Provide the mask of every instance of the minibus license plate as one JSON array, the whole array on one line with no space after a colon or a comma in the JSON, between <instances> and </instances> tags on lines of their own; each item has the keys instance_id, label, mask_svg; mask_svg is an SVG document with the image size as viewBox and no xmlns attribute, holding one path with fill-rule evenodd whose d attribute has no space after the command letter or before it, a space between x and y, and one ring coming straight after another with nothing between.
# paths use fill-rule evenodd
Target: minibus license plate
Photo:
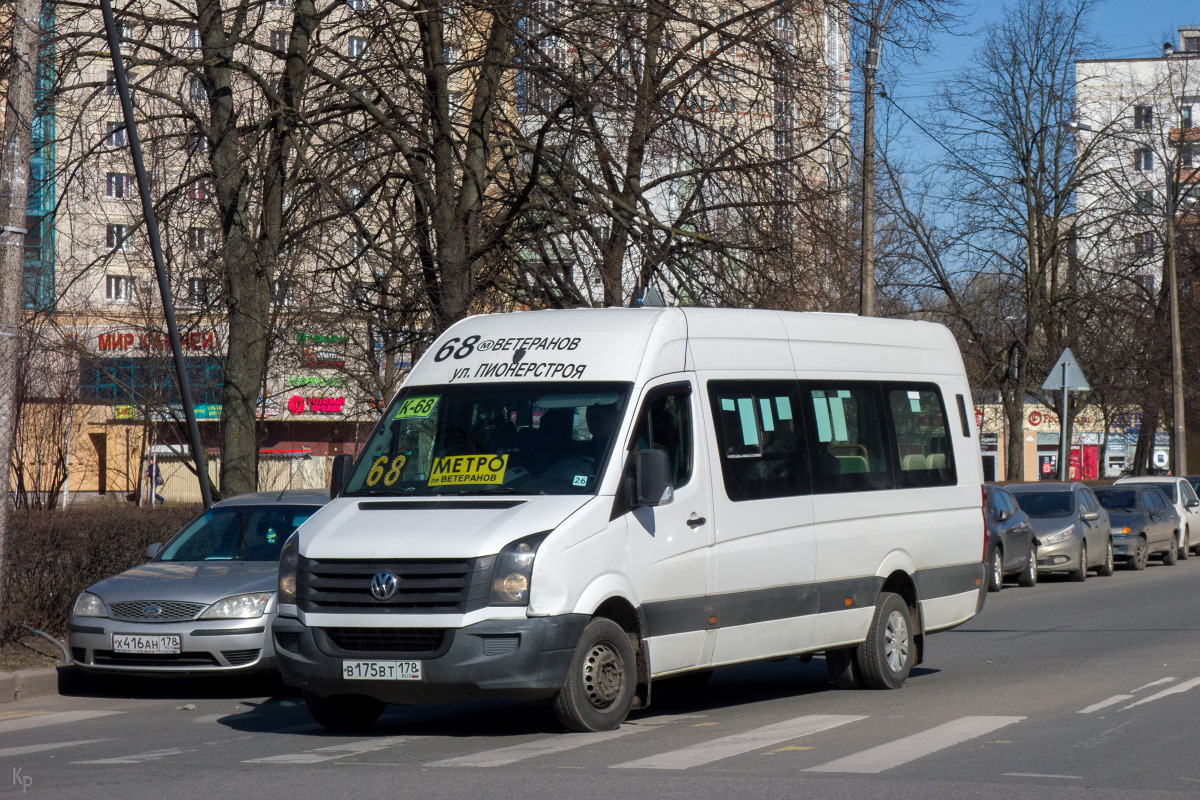
<instances>
[{"instance_id":1,"label":"minibus license plate","mask_svg":"<svg viewBox=\"0 0 1200 800\"><path fill-rule=\"evenodd\" d=\"M181 652L181 637L177 635L142 635L114 634L112 636L112 651L119 653L172 654L177 654Z\"/></svg>"},{"instance_id":2,"label":"minibus license plate","mask_svg":"<svg viewBox=\"0 0 1200 800\"><path fill-rule=\"evenodd\" d=\"M361 679L388 680L422 680L421 661L363 660L343 660L343 678L348 680Z\"/></svg>"}]
</instances>

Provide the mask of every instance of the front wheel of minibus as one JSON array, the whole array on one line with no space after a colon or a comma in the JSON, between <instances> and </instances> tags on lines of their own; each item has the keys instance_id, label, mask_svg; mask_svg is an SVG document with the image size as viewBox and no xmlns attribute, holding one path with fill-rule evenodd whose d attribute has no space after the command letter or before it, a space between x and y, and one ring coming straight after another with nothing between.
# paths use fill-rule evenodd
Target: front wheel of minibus
<instances>
[{"instance_id":1,"label":"front wheel of minibus","mask_svg":"<svg viewBox=\"0 0 1200 800\"><path fill-rule=\"evenodd\" d=\"M584 630L574 655L565 681L554 702L555 714L563 726L572 731L595 732L616 729L625 719L632 705L636 687L636 659L628 634L612 620L598 617L590 621Z\"/></svg>"},{"instance_id":2,"label":"front wheel of minibus","mask_svg":"<svg viewBox=\"0 0 1200 800\"><path fill-rule=\"evenodd\" d=\"M873 618L865 641L858 646L857 658L864 685L872 689L898 689L903 685L914 663L916 651L911 614L908 606L902 597L894 593L882 592L877 599Z\"/></svg>"}]
</instances>

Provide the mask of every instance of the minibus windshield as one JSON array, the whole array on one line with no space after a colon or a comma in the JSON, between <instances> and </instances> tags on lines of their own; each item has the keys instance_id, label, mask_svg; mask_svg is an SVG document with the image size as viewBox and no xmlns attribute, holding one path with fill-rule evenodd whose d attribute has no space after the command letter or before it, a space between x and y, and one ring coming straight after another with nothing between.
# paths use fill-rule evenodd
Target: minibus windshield
<instances>
[{"instance_id":1,"label":"minibus windshield","mask_svg":"<svg viewBox=\"0 0 1200 800\"><path fill-rule=\"evenodd\" d=\"M593 494L602 475L631 390L631 384L615 382L521 382L407 387L389 406L348 481L345 494L360 496L431 496L497 494Z\"/></svg>"}]
</instances>

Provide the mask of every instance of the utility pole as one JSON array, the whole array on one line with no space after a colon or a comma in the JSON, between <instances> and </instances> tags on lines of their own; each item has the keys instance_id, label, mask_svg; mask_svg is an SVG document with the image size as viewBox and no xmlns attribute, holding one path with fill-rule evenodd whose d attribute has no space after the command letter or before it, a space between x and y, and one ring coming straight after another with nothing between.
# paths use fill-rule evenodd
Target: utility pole
<instances>
[{"instance_id":1,"label":"utility pole","mask_svg":"<svg viewBox=\"0 0 1200 800\"><path fill-rule=\"evenodd\" d=\"M1165 206L1165 239L1164 246L1170 297L1171 352L1173 417L1172 462L1172 476L1188 476L1182 347L1181 340L1178 276L1177 272L1177 245L1175 225L1175 192L1179 183L1175 181L1178 156L1175 162L1167 165L1167 188Z\"/></svg>"},{"instance_id":2,"label":"utility pole","mask_svg":"<svg viewBox=\"0 0 1200 800\"><path fill-rule=\"evenodd\" d=\"M13 7L12 55L6 99L2 150L0 154L0 308L0 482L0 614L2 614L6 542L11 505L11 470L15 417L13 411L20 343L19 339L27 208L30 177L32 126L35 109L35 89L40 32L41 0L15 0Z\"/></svg>"},{"instance_id":3,"label":"utility pole","mask_svg":"<svg viewBox=\"0 0 1200 800\"><path fill-rule=\"evenodd\" d=\"M860 316L874 316L875 294L874 259L874 151L875 147L874 122L875 81L880 57L881 29L886 23L891 7L883 8L884 0L876 0L871 7L868 40L863 67L864 81L862 208L862 243L860 273Z\"/></svg>"}]
</instances>

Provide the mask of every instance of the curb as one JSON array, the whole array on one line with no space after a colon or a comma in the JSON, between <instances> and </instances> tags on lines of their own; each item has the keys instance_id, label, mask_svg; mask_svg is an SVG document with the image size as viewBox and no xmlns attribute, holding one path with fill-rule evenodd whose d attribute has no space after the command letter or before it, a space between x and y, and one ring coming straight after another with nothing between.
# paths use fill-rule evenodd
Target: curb
<instances>
[{"instance_id":1,"label":"curb","mask_svg":"<svg viewBox=\"0 0 1200 800\"><path fill-rule=\"evenodd\" d=\"M65 684L71 680L72 666L64 666L22 670L12 672L0 673L0 704L38 697L60 694L60 683Z\"/></svg>"}]
</instances>

